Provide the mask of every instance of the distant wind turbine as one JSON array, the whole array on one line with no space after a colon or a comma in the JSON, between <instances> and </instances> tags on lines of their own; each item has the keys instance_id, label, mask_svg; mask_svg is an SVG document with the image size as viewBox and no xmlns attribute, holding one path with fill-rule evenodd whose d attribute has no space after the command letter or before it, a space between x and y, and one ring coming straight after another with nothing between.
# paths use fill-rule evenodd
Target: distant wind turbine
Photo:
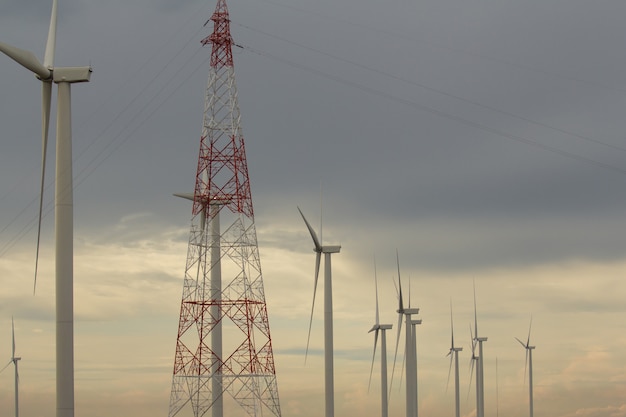
<instances>
[{"instance_id":1,"label":"distant wind turbine","mask_svg":"<svg viewBox=\"0 0 626 417\"><path fill-rule=\"evenodd\" d=\"M416 358L412 355L416 351L413 349L415 336L413 330L413 325L418 323L412 323L411 316L414 314L419 314L419 308L404 307L399 264L399 257L396 251L397 258L398 280L398 310L395 311L398 313L398 328L392 373L392 384L394 375L402 324L402 319L405 315L406 325L405 336L406 376L406 417L415 417L417 414L417 403Z\"/></svg>"},{"instance_id":2,"label":"distant wind turbine","mask_svg":"<svg viewBox=\"0 0 626 417\"><path fill-rule=\"evenodd\" d=\"M7 364L0 370L0 374L3 371L12 363L14 364L14 374L15 404L15 417L19 417L19 383L18 362L22 357L15 357L15 340L14 323L12 317L12 354L11 358Z\"/></svg>"},{"instance_id":3,"label":"distant wind turbine","mask_svg":"<svg viewBox=\"0 0 626 417\"><path fill-rule=\"evenodd\" d=\"M375 332L373 356L368 387L368 391L370 386L374 363L379 332L381 333L381 417L388 417L388 401L387 366L386 330L390 330L393 326L390 324L380 324L379 317L379 305L377 284L376 267L374 276L375 278L376 300L376 312L375 323L369 332Z\"/></svg>"},{"instance_id":4,"label":"distant wind turbine","mask_svg":"<svg viewBox=\"0 0 626 417\"><path fill-rule=\"evenodd\" d=\"M309 327L306 352L308 353L316 291L318 280L322 252L325 256L324 285L324 346L325 368L325 417L334 417L334 381L333 348L333 319L332 296L332 281L331 254L340 252L341 246L337 245L327 245L323 246L312 227L305 217L299 207L298 209L311 235L314 245L314 251L316 255L314 290Z\"/></svg>"},{"instance_id":5,"label":"distant wind turbine","mask_svg":"<svg viewBox=\"0 0 626 417\"><path fill-rule=\"evenodd\" d=\"M488 337L478 337L477 317L476 298L475 282L474 284L474 335L475 341L478 345L479 351L477 361L477 388L476 386L477 394L477 417L484 417L484 371L483 342L487 341Z\"/></svg>"},{"instance_id":6,"label":"distant wind turbine","mask_svg":"<svg viewBox=\"0 0 626 417\"><path fill-rule=\"evenodd\" d=\"M74 83L88 82L92 71L91 66L79 67L54 67L57 18L57 0L52 0L52 7L50 23L43 64L31 52L0 42L0 51L36 75L42 82L42 166L37 254L35 265L35 284L36 280L41 226L43 195L52 85L53 81L58 85L57 108L55 203L56 293L56 339L57 417L74 417L73 295L73 200L71 118L71 98L70 85Z\"/></svg>"},{"instance_id":7,"label":"distant wind turbine","mask_svg":"<svg viewBox=\"0 0 626 417\"><path fill-rule=\"evenodd\" d=\"M449 352L446 356L450 356L450 364L448 378L448 384L449 381L453 360L455 365L455 417L460 417L460 412L459 373L458 353L464 349L461 347L456 347L454 341L454 330L452 308L452 301L450 301L451 319L451 344Z\"/></svg>"},{"instance_id":8,"label":"distant wind turbine","mask_svg":"<svg viewBox=\"0 0 626 417\"><path fill-rule=\"evenodd\" d=\"M525 344L519 339L515 338L526 350L526 359L524 375L525 378L527 368L528 369L529 381L529 401L530 417L533 417L534 410L533 407L533 377L532 356L532 352L535 348L535 346L530 346L530 337L532 322L532 315L531 317L527 340Z\"/></svg>"}]
</instances>

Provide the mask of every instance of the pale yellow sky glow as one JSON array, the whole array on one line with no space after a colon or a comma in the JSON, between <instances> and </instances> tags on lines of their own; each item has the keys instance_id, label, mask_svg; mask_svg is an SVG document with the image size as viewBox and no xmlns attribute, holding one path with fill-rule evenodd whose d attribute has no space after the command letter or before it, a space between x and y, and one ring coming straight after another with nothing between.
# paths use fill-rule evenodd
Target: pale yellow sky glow
<instances>
[{"instance_id":1,"label":"pale yellow sky glow","mask_svg":"<svg viewBox=\"0 0 626 417\"><path fill-rule=\"evenodd\" d=\"M421 308L422 325L418 331L418 358L420 413L444 417L453 411L453 380L447 390L450 298L453 302L456 343L465 349L460 354L461 393L463 416L472 416L474 391L469 387L469 326L473 321L472 279L477 284L479 330L489 338L485 345L486 413L523 417L527 411L527 388L524 384L524 351L513 338L526 339L530 314L534 314L531 343L537 346L534 352L535 408L538 414L564 416L622 416L624 411L621 388L626 381L625 339L618 331L626 322L617 311L626 285L619 275L626 265L573 262L541 267L446 273L402 268L406 298L411 275L411 303ZM163 414L169 400L173 354L186 247L183 228L154 232L144 229L147 237L136 241L133 236L118 242L79 238L76 253L75 280L76 407L77 415L95 416ZM303 353L311 301L313 253L260 246L282 410L285 416L316 416L323 401L323 375L321 303L316 307L309 358L305 366ZM373 323L373 260L350 251L349 241L334 261L336 406L337 415L377 416L379 411L379 359L375 363L370 391L368 385L373 336L367 332ZM21 399L23 415L42 415L54 405L54 340L51 259L45 255L36 297L31 294L30 250L26 250L0 262L3 311L15 311L17 352L20 356ZM391 280L395 273L394 253L388 253L387 259L376 258L380 285L381 321L396 324L396 300ZM399 381L403 335L390 404L394 415L403 414L403 381ZM8 368L0 377L2 407L12 407L12 371ZM294 216L290 221L293 241L307 237ZM396 332L395 327L388 335L389 364L391 369ZM0 356L10 358L10 344L0 345ZM271 240L271 229L260 230L260 241ZM6 341L10 333L10 318L2 321ZM118 231L123 223L132 231L132 218L113 227ZM496 388L496 356L498 360L498 384ZM137 220L138 231L147 226ZM23 276L21 282L8 277Z\"/></svg>"}]
</instances>

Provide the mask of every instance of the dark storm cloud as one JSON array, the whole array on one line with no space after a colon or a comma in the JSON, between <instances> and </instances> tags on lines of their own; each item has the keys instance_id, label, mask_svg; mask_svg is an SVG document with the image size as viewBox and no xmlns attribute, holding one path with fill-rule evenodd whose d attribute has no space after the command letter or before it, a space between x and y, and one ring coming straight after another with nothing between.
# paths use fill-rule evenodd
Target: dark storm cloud
<instances>
[{"instance_id":1,"label":"dark storm cloud","mask_svg":"<svg viewBox=\"0 0 626 417\"><path fill-rule=\"evenodd\" d=\"M557 3L487 4L446 2L411 5L392 27L375 25L378 7L371 3L349 13L340 6L332 14L324 4L296 8L273 2L249 5L230 4L236 41L272 55L260 55L236 48L235 63L255 204L263 214L276 200L295 208L307 193L316 196L322 183L326 202L342 206L332 216L347 229L377 224L388 246L412 246L423 265L466 267L470 265L541 263L570 258L613 259L621 257L620 215L626 208L622 152L588 141L584 137L622 146L620 132L626 129L620 109L622 75L613 69L621 62L616 19L597 26L600 13L579 2L570 4L563 18ZM170 193L192 188L206 69L200 69L166 101L167 93L157 98L162 107L149 119L141 119L151 108L129 107L115 123L110 122L128 102L148 102L164 82L172 92L183 74L183 63L210 51L196 48L208 29L193 36L210 15L193 19L189 27L167 25L165 11L190 12L200 4L159 2L156 6L134 4L123 19L113 17L119 5L103 6L99 18L110 15L109 23L92 25L98 43L67 37L57 50L74 50L67 42L95 49L88 53L98 60L91 84L74 88L76 102L94 100L107 106L94 113L95 105L76 106L76 145L78 155L95 139L94 153L111 143L122 143L77 189L77 213L85 228L112 222L131 211L163 211L162 217L186 227L190 208L172 198ZM146 74L123 87L128 75L119 63L131 63ZM128 19L136 22L132 33L110 33L110 27L122 28ZM93 158L88 152L77 160L77 175L84 175L83 166ZM238 22L270 33L274 38L237 26ZM33 87L33 114L37 116L37 85ZM595 27L591 36L581 35L580 27ZM127 124L128 128L117 140L115 130ZM32 154L38 154L38 140L32 140ZM589 51L591 60L581 59L581 51ZM150 65L141 68L136 56ZM36 125L29 136L39 136Z\"/></svg>"}]
</instances>

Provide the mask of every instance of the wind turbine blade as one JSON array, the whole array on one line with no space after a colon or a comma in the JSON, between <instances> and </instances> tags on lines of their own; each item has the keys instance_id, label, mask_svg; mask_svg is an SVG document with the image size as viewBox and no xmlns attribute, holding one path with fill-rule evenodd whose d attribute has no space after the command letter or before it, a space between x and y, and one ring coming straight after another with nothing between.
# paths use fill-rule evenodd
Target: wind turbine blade
<instances>
[{"instance_id":1,"label":"wind turbine blade","mask_svg":"<svg viewBox=\"0 0 626 417\"><path fill-rule=\"evenodd\" d=\"M470 378L468 386L468 392L467 397L469 400L469 394L470 394L473 377L473 375L475 359L474 354L470 360Z\"/></svg>"},{"instance_id":2,"label":"wind turbine blade","mask_svg":"<svg viewBox=\"0 0 626 417\"><path fill-rule=\"evenodd\" d=\"M379 321L379 300L378 296L377 279L376 264L374 259L375 278L375 283L376 303L376 325L380 324Z\"/></svg>"},{"instance_id":3,"label":"wind turbine blade","mask_svg":"<svg viewBox=\"0 0 626 417\"><path fill-rule=\"evenodd\" d=\"M475 325L474 329L475 333L475 338L478 338L477 323L477 315L476 300L476 296L475 281L473 281L473 286L474 304L474 311Z\"/></svg>"},{"instance_id":4,"label":"wind turbine blade","mask_svg":"<svg viewBox=\"0 0 626 417\"><path fill-rule=\"evenodd\" d=\"M525 386L526 372L527 374L528 360L528 354L529 350L527 348L526 351L525 363L524 380L524 384Z\"/></svg>"},{"instance_id":5,"label":"wind turbine blade","mask_svg":"<svg viewBox=\"0 0 626 417\"><path fill-rule=\"evenodd\" d=\"M399 342L401 332L402 324L402 313L399 313L398 318L398 327L397 325L398 330L397 334L395 351L394 356L394 360L392 369L392 373L389 390L391 392L392 385L395 372L395 365L396 365Z\"/></svg>"},{"instance_id":6,"label":"wind turbine blade","mask_svg":"<svg viewBox=\"0 0 626 417\"><path fill-rule=\"evenodd\" d=\"M8 56L16 62L37 75L42 79L49 79L51 75L51 71L43 66L35 56L34 54L28 51L0 42L0 52L2 52Z\"/></svg>"},{"instance_id":7,"label":"wind turbine blade","mask_svg":"<svg viewBox=\"0 0 626 417\"><path fill-rule=\"evenodd\" d=\"M310 224L307 220L302 212L298 206L298 211L299 211L309 231L314 242L316 252L321 252L322 248L320 241L318 239L316 234L314 230Z\"/></svg>"},{"instance_id":8,"label":"wind turbine blade","mask_svg":"<svg viewBox=\"0 0 626 417\"><path fill-rule=\"evenodd\" d=\"M446 393L447 393L449 385L449 383L451 372L453 360L454 358L453 349L450 349L450 350L447 356L450 356L450 360L448 376L446 386Z\"/></svg>"},{"instance_id":9,"label":"wind turbine blade","mask_svg":"<svg viewBox=\"0 0 626 417\"><path fill-rule=\"evenodd\" d=\"M319 227L320 235L320 247L323 242L323 202L322 183L320 180L320 229Z\"/></svg>"},{"instance_id":10,"label":"wind turbine blade","mask_svg":"<svg viewBox=\"0 0 626 417\"><path fill-rule=\"evenodd\" d=\"M0 373L2 373L13 361L14 360L9 360L9 361L1 370L0 368Z\"/></svg>"},{"instance_id":11,"label":"wind turbine blade","mask_svg":"<svg viewBox=\"0 0 626 417\"><path fill-rule=\"evenodd\" d=\"M467 398L469 398L469 394L471 389L472 380L474 368L474 365L477 358L475 354L476 340L473 333L472 332L471 323L469 327L470 331L470 336L472 355L470 361L470 382L469 382Z\"/></svg>"},{"instance_id":12,"label":"wind turbine blade","mask_svg":"<svg viewBox=\"0 0 626 417\"><path fill-rule=\"evenodd\" d=\"M396 249L397 261L398 282L399 300L399 311L403 311L403 300L401 284L400 272L398 251Z\"/></svg>"},{"instance_id":13,"label":"wind turbine blade","mask_svg":"<svg viewBox=\"0 0 626 417\"><path fill-rule=\"evenodd\" d=\"M524 344L519 338L515 337L515 338L522 346L522 347L526 348L528 346Z\"/></svg>"},{"instance_id":14,"label":"wind turbine blade","mask_svg":"<svg viewBox=\"0 0 626 417\"><path fill-rule=\"evenodd\" d=\"M316 291L318 282L320 265L321 257L321 252L317 252L316 255L315 277L314 282L314 291L312 305L311 310L309 327L307 340L307 344L305 354L305 364L308 355L308 351L310 340L311 331L314 308L316 296Z\"/></svg>"},{"instance_id":15,"label":"wind turbine blade","mask_svg":"<svg viewBox=\"0 0 626 417\"><path fill-rule=\"evenodd\" d=\"M451 348L452 350L455 346L454 345L454 335L453 318L452 305L452 301L450 298L450 306L451 316L450 314L451 320Z\"/></svg>"},{"instance_id":16,"label":"wind turbine blade","mask_svg":"<svg viewBox=\"0 0 626 417\"><path fill-rule=\"evenodd\" d=\"M532 314L530 320L530 321L528 334L526 346L528 347L529 345L531 331L532 323Z\"/></svg>"},{"instance_id":17,"label":"wind turbine blade","mask_svg":"<svg viewBox=\"0 0 626 417\"><path fill-rule=\"evenodd\" d=\"M397 298L399 295L398 287L393 277L392 278L392 283L393 283L396 295Z\"/></svg>"},{"instance_id":18,"label":"wind turbine blade","mask_svg":"<svg viewBox=\"0 0 626 417\"><path fill-rule=\"evenodd\" d=\"M376 352L378 337L380 328L376 328L375 333L375 340L373 353L369 379L368 386L368 393L370 388L373 371L374 364Z\"/></svg>"},{"instance_id":19,"label":"wind turbine blade","mask_svg":"<svg viewBox=\"0 0 626 417\"><path fill-rule=\"evenodd\" d=\"M38 261L40 249L41 229L43 210L44 189L45 183L46 159L48 138L51 101L52 83L51 81L42 81L42 153L41 174L40 193L39 210L38 223L37 240L35 266L33 294L36 292L36 287L38 271Z\"/></svg>"},{"instance_id":20,"label":"wind turbine blade","mask_svg":"<svg viewBox=\"0 0 626 417\"><path fill-rule=\"evenodd\" d=\"M43 66L47 68L52 68L54 65L54 60L56 40L57 13L57 0L53 0L52 6L50 23L47 41L44 57Z\"/></svg>"},{"instance_id":21,"label":"wind turbine blade","mask_svg":"<svg viewBox=\"0 0 626 417\"><path fill-rule=\"evenodd\" d=\"M14 325L13 316L12 318L12 359L16 358L15 357L15 338L14 329Z\"/></svg>"}]
</instances>

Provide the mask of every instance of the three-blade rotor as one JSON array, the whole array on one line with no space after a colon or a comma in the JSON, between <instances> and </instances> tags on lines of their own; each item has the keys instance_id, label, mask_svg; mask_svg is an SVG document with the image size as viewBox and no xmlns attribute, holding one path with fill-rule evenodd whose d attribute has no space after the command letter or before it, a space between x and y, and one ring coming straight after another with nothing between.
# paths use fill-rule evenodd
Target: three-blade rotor
<instances>
[{"instance_id":1,"label":"three-blade rotor","mask_svg":"<svg viewBox=\"0 0 626 417\"><path fill-rule=\"evenodd\" d=\"M375 319L375 323L368 333L375 332L374 346L372 360L371 364L370 375L368 385L368 392L369 392L373 370L376 353L379 332L381 328L379 318L379 304L377 282L377 278L376 265L374 262L375 293L376 297L376 306Z\"/></svg>"},{"instance_id":2,"label":"three-blade rotor","mask_svg":"<svg viewBox=\"0 0 626 417\"><path fill-rule=\"evenodd\" d=\"M451 335L451 343L449 351L446 356L450 356L449 371L446 386L446 393L448 388L454 357L455 352L462 351L462 348L456 347L454 341L454 331L453 318L452 303L452 299L450 301Z\"/></svg>"},{"instance_id":3,"label":"three-blade rotor","mask_svg":"<svg viewBox=\"0 0 626 417\"><path fill-rule=\"evenodd\" d=\"M515 337L515 339L519 342L521 346L525 348L526 353L525 364L524 379L524 383L525 383L528 366L529 352L530 350L535 348L534 346L530 346L530 337L532 325L532 316L531 316L528 334L526 343L522 342L519 338Z\"/></svg>"},{"instance_id":4,"label":"three-blade rotor","mask_svg":"<svg viewBox=\"0 0 626 417\"><path fill-rule=\"evenodd\" d=\"M400 337L402 326L402 320L404 313L403 298L401 282L398 251L396 251L397 263L397 267L398 283L397 287L398 297L398 311L397 309L398 317L398 323L397 328L398 328L396 340L396 344L394 356L394 360L392 369L392 373L391 384L393 384L393 378L395 373L395 369L399 344Z\"/></svg>"},{"instance_id":5,"label":"three-blade rotor","mask_svg":"<svg viewBox=\"0 0 626 417\"><path fill-rule=\"evenodd\" d=\"M470 360L470 377L468 387L468 399L469 397L469 393L470 393L473 375L475 363L478 359L478 355L477 357L475 351L477 342L476 339L475 335L472 331L471 323L469 327L470 332L471 350L472 354Z\"/></svg>"},{"instance_id":6,"label":"three-blade rotor","mask_svg":"<svg viewBox=\"0 0 626 417\"><path fill-rule=\"evenodd\" d=\"M395 371L395 367L396 363L401 331L402 329L402 322L403 316L407 316L407 328L405 329L407 340L408 341L410 336L409 332L413 331L408 327L411 319L409 319L412 314L419 314L419 309L417 308L405 307L403 301L403 296L401 282L398 251L396 250L397 265L398 283L396 287L398 298L398 330L396 338L396 343L392 373L392 377L390 387L390 391L393 383L393 378ZM405 360L407 355L410 355L410 352L406 352L407 346L405 345Z\"/></svg>"},{"instance_id":7,"label":"three-blade rotor","mask_svg":"<svg viewBox=\"0 0 626 417\"><path fill-rule=\"evenodd\" d=\"M1 369L0 368L0 373L2 372L12 363L17 367L17 363L21 358L15 356L15 355L16 348L15 341L14 321L12 316L12 353L11 358L5 366ZM16 369L16 375L17 373L17 368Z\"/></svg>"}]
</instances>

